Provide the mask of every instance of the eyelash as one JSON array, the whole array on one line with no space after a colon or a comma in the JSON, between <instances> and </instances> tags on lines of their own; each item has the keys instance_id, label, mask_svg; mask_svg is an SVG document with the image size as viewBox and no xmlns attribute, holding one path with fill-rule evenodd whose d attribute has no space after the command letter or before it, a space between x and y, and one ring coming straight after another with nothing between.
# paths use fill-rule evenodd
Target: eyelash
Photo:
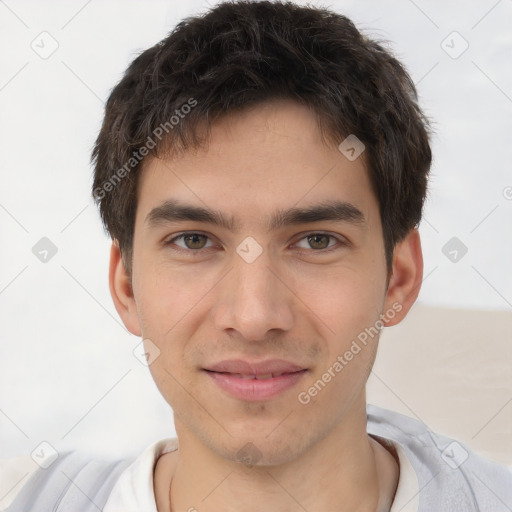
<instances>
[{"instance_id":1,"label":"eyelash","mask_svg":"<svg viewBox=\"0 0 512 512\"><path fill-rule=\"evenodd\" d=\"M329 253L335 250L339 250L341 247L345 247L349 245L349 243L346 239L337 237L328 233L314 231L314 232L307 233L300 238L297 243L310 237L317 235L326 236L331 240L336 240L338 244L331 247L329 246L324 249L300 249L301 252L310 252L324 254ZM209 240L211 240L209 236L200 232L191 231L179 234L170 239L163 242L163 245L167 247L173 245L175 241L182 239L187 236L196 235L200 235L205 237ZM199 249L189 249L176 246L173 250L190 254L199 254L212 247L208 247Z\"/></svg>"}]
</instances>

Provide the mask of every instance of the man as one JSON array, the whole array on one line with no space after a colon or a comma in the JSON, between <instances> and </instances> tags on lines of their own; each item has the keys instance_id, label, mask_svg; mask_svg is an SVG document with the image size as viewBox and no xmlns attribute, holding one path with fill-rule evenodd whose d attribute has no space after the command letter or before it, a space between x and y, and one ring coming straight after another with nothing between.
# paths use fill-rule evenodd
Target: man
<instances>
[{"instance_id":1,"label":"man","mask_svg":"<svg viewBox=\"0 0 512 512\"><path fill-rule=\"evenodd\" d=\"M104 122L94 149L95 173L93 191L105 226L113 240L110 263L110 289L117 311L130 332L143 338L150 371L162 395L173 409L177 438L155 442L136 461L84 461L69 454L34 476L8 510L201 511L444 511L503 511L512 509L512 473L479 457L456 442L433 433L416 420L366 404L365 385L375 359L380 329L400 323L416 300L422 281L422 254L418 230L431 160L427 123L417 103L414 85L400 63L381 45L362 36L346 17L327 10L275 2L221 3L206 14L185 20L164 40L136 58L108 100Z\"/></svg>"}]
</instances>

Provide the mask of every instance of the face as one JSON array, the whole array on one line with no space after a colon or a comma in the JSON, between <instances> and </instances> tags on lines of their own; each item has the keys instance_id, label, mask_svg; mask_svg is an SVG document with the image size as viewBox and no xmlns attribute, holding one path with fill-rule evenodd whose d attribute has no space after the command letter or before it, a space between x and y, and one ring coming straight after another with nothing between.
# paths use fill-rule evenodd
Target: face
<instances>
[{"instance_id":1,"label":"face","mask_svg":"<svg viewBox=\"0 0 512 512\"><path fill-rule=\"evenodd\" d=\"M352 162L335 147L328 147L322 140L313 113L291 102L279 101L265 104L215 124L207 148L188 152L176 159L147 161L140 178L133 250L132 297L128 293L118 310L130 331L145 338L151 372L160 391L174 411L178 436L186 435L226 459L235 460L247 449L257 452L260 463L278 464L290 460L338 430L345 419L365 405L364 387L375 357L382 316L394 309L394 318L404 306L388 288L383 236L377 200L372 190L363 155ZM122 261L113 257L113 274L122 275ZM243 360L249 366L217 366L221 362ZM235 374L256 371L261 379L245 379ZM211 216L195 209L207 209Z\"/></svg>"}]
</instances>

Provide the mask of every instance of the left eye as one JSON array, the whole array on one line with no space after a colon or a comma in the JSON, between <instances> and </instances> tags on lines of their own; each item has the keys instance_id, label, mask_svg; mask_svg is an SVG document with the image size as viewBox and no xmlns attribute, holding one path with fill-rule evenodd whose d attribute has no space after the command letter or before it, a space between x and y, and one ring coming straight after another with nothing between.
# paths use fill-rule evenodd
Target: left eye
<instances>
[{"instance_id":1,"label":"left eye","mask_svg":"<svg viewBox=\"0 0 512 512\"><path fill-rule=\"evenodd\" d=\"M335 242L337 240L334 236L326 234L320 233L314 233L306 236L301 239L300 242L305 241L310 247L301 247L307 249L311 248L319 250L326 249L331 246L336 244L330 244L330 240ZM298 243L297 246L301 246Z\"/></svg>"}]
</instances>

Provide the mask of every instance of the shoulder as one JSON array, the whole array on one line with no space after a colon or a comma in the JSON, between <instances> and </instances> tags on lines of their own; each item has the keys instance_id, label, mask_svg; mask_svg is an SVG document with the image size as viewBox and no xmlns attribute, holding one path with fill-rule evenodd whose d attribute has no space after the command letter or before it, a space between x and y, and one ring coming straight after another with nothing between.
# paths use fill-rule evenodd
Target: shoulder
<instances>
[{"instance_id":1,"label":"shoulder","mask_svg":"<svg viewBox=\"0 0 512 512\"><path fill-rule=\"evenodd\" d=\"M38 463L29 456L25 456L2 460L0 464L0 479L3 499L0 503L0 509L10 512L52 509L57 502L62 506L62 510L66 510L65 505L79 506L85 498L85 494L90 497L95 497L100 502L107 499L110 490L121 472L130 464L131 460L114 460L94 459L83 453L70 451L59 454L50 460L44 460Z\"/></svg>"},{"instance_id":2,"label":"shoulder","mask_svg":"<svg viewBox=\"0 0 512 512\"><path fill-rule=\"evenodd\" d=\"M0 460L0 511L11 512L39 512L43 510L54 510L57 504L60 511L90 510L92 500L97 508L103 510L110 503L110 510L150 510L154 500L153 491L153 473L156 462L164 454L175 452L178 448L177 438L170 438L152 443L139 456L131 456L121 459L97 457L77 451L42 453L40 458L28 456ZM165 457L165 461L173 459L170 455ZM142 504L133 508L133 503ZM119 507L119 503L128 505Z\"/></svg>"},{"instance_id":3,"label":"shoulder","mask_svg":"<svg viewBox=\"0 0 512 512\"><path fill-rule=\"evenodd\" d=\"M510 510L508 506L512 501L512 469L483 458L472 451L469 447L462 443L431 431L422 421L372 405L367 405L368 432L388 439L402 448L417 475L420 490L420 510L438 509L489 512L498 512Z\"/></svg>"}]
</instances>

